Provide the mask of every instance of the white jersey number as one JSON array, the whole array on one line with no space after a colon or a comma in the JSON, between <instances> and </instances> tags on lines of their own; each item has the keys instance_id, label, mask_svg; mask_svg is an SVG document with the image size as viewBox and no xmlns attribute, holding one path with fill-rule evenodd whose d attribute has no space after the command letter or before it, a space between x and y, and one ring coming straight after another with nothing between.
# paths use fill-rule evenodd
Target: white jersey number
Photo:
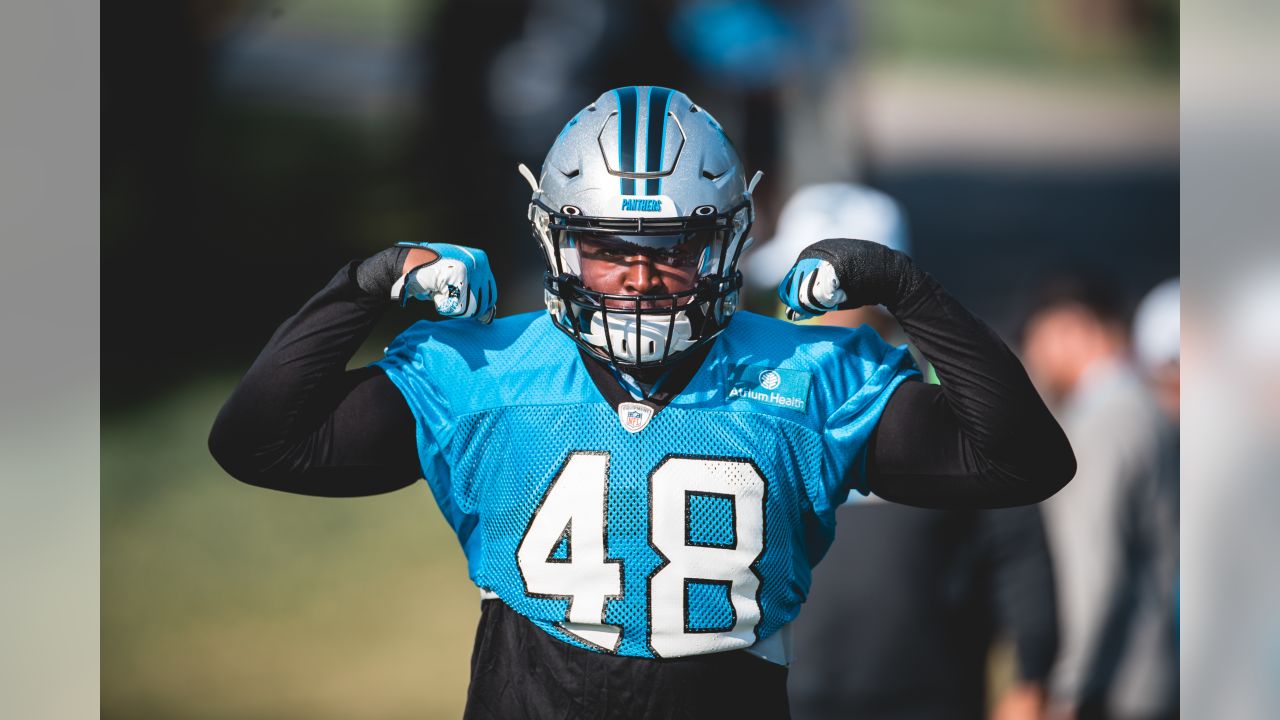
<instances>
[{"instance_id":1,"label":"white jersey number","mask_svg":"<svg viewBox=\"0 0 1280 720\"><path fill-rule=\"evenodd\" d=\"M610 456L604 453L573 453L549 487L517 550L518 565L526 586L526 593L533 596L567 598L569 605L565 622L560 624L561 629L583 641L608 652L616 651L622 629L604 623L605 600L622 594L621 567L617 560L607 559L604 545L605 491ZM566 551L563 557L558 556L561 547Z\"/></svg>"},{"instance_id":2,"label":"white jersey number","mask_svg":"<svg viewBox=\"0 0 1280 720\"><path fill-rule=\"evenodd\" d=\"M750 462L673 457L660 464L651 477L651 542L667 561L650 579L650 602L653 632L650 645L658 656L670 657L738 649L755 643L754 629L761 617L758 599L759 579L752 567L763 551L764 503L765 480ZM690 585L722 588L731 612L727 620L696 624L689 604ZM692 507L700 500L721 505L725 514L715 538L697 538Z\"/></svg>"},{"instance_id":3,"label":"white jersey number","mask_svg":"<svg viewBox=\"0 0 1280 720\"><path fill-rule=\"evenodd\" d=\"M668 457L650 475L650 514L651 544L664 560L650 578L651 649L661 658L745 648L753 644L761 612L757 596L760 580L753 567L763 551L765 480L751 462L740 460ZM528 595L569 599L569 608L561 629L598 649L615 652L620 638L620 627L604 623L605 601L623 597L620 560L609 558L605 547L609 454L578 452L569 456L534 514L516 553ZM711 611L702 614L688 602L695 593L709 593Z\"/></svg>"}]
</instances>

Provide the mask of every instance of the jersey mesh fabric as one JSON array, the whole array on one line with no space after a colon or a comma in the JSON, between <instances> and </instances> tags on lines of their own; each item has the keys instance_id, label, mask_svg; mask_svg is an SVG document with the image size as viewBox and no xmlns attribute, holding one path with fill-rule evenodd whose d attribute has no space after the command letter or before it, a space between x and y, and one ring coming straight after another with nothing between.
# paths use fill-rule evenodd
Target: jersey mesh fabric
<instances>
[{"instance_id":1,"label":"jersey mesh fabric","mask_svg":"<svg viewBox=\"0 0 1280 720\"><path fill-rule=\"evenodd\" d=\"M686 537L686 545L709 547L731 547L736 545L735 521L734 512L735 508L733 498L710 493L689 492L686 500L688 512L688 531Z\"/></svg>"},{"instance_id":2,"label":"jersey mesh fabric","mask_svg":"<svg viewBox=\"0 0 1280 720\"><path fill-rule=\"evenodd\" d=\"M622 593L605 598L602 623L622 629L614 651L627 656L654 657L738 649L768 636L794 618L809 588L811 569L832 542L835 510L852 487L863 489L866 443L896 384L916 373L905 347L891 348L871 331L800 326L739 312L685 389L636 433L629 433L590 378L572 342L553 327L544 312L502 318L487 327L464 321L419 322L398 337L378 363L402 392L417 421L418 448L425 479L465 551L472 580L555 637L582 648L601 649L564 630L572 588L566 594L530 593L516 555L551 487L571 459L585 454L607 458L602 503L605 560L620 567ZM683 604L683 623L662 621L655 639L655 574L683 573L681 591L658 604ZM801 410L795 401L770 402L768 394L733 393L732 389L759 376L764 387L804 387ZM581 561L569 524L567 548L559 531L537 554L538 562ZM736 607L759 610L749 637L722 631ZM733 583L697 567L731 560L748 566ZM677 507L678 542L655 538L655 527ZM698 634L693 645L661 642L679 634ZM697 474L714 466L718 474L712 488Z\"/></svg>"}]
</instances>

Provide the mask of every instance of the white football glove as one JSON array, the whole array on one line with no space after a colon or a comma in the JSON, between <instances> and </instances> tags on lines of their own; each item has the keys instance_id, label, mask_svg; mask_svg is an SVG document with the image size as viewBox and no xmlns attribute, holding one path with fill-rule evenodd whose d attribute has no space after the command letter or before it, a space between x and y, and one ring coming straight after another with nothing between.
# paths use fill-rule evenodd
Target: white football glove
<instances>
[{"instance_id":1,"label":"white football glove","mask_svg":"<svg viewBox=\"0 0 1280 720\"><path fill-rule=\"evenodd\" d=\"M449 244L435 243L429 245L401 243L402 247L426 247L440 256L434 261L415 267L394 283L390 290L392 299L405 305L410 297L420 301L430 301L441 315L448 317L474 317L482 323L490 323L496 310L497 290L487 256L482 250Z\"/></svg>"}]
</instances>

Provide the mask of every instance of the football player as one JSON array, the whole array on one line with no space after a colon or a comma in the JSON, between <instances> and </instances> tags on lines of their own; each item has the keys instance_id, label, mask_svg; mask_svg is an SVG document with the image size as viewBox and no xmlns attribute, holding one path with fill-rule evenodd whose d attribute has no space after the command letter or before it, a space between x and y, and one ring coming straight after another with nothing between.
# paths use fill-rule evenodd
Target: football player
<instances>
[{"instance_id":1,"label":"football player","mask_svg":"<svg viewBox=\"0 0 1280 720\"><path fill-rule=\"evenodd\" d=\"M211 452L231 475L252 484L299 493L339 496L379 493L425 479L462 547L483 600L467 703L467 717L786 717L787 628L806 597L811 571L833 539L835 510L852 491L927 507L992 507L1038 502L1062 487L1075 472L1071 448L1011 351L905 255L868 241L820 238L800 255L778 290L795 319L868 304L885 305L937 370L943 386L922 384L905 347L889 347L872 330L803 326L738 311L739 261L749 242L756 177L748 181L734 148L714 118L682 93L659 87L625 87L605 93L570 119L551 147L538 178L521 166L533 190L528 216L545 260L546 311L492 319L498 298L484 250L443 243L406 243L346 266L276 332L221 411L210 437ZM441 315L474 320L415 323L395 340L377 363L351 372L343 369L388 304L429 301Z\"/></svg>"}]
</instances>

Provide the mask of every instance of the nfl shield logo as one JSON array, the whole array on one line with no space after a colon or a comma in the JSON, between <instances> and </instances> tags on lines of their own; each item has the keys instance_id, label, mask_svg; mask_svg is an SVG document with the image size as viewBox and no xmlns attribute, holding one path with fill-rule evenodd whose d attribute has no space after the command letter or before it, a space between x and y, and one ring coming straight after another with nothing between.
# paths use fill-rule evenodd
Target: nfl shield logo
<instances>
[{"instance_id":1,"label":"nfl shield logo","mask_svg":"<svg viewBox=\"0 0 1280 720\"><path fill-rule=\"evenodd\" d=\"M639 403L625 402L618 405L619 419L624 429L631 433L637 433L646 427L655 412L652 407Z\"/></svg>"}]
</instances>

